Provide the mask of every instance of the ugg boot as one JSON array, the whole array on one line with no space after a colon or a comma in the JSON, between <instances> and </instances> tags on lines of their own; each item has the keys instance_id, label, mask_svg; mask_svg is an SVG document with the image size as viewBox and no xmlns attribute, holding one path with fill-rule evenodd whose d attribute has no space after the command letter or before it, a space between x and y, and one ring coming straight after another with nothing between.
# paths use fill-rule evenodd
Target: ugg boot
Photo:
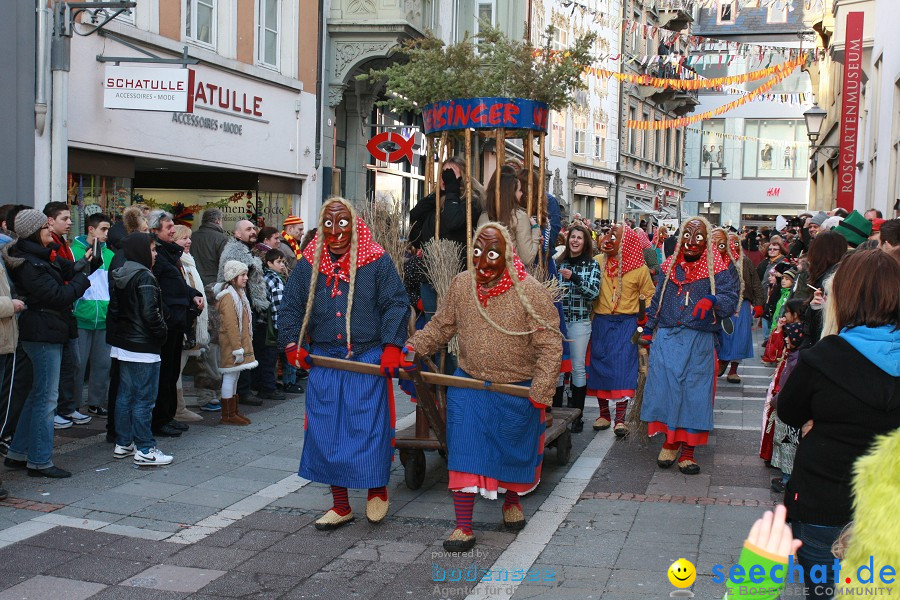
<instances>
[{"instance_id":1,"label":"ugg boot","mask_svg":"<svg viewBox=\"0 0 900 600\"><path fill-rule=\"evenodd\" d=\"M248 425L252 423L250 419L241 413L239 407L239 402L236 400L233 405L232 417L236 419L244 421L243 425L244 424Z\"/></svg>"},{"instance_id":2,"label":"ugg boot","mask_svg":"<svg viewBox=\"0 0 900 600\"><path fill-rule=\"evenodd\" d=\"M572 395L571 397L572 407L577 409L583 412L586 397L587 387L585 386L572 386ZM571 433L579 433L583 431L583 415L579 415L577 419L573 423L571 427Z\"/></svg>"},{"instance_id":3,"label":"ugg boot","mask_svg":"<svg viewBox=\"0 0 900 600\"><path fill-rule=\"evenodd\" d=\"M202 421L203 419L200 415L186 408L184 399L183 388L178 387L176 391L177 401L177 409L173 419L182 422L191 422Z\"/></svg>"},{"instance_id":4,"label":"ugg boot","mask_svg":"<svg viewBox=\"0 0 900 600\"><path fill-rule=\"evenodd\" d=\"M221 423L229 425L247 425L248 423L236 416L237 397L232 397L230 398L222 398L221 403L222 408L221 413Z\"/></svg>"}]
</instances>

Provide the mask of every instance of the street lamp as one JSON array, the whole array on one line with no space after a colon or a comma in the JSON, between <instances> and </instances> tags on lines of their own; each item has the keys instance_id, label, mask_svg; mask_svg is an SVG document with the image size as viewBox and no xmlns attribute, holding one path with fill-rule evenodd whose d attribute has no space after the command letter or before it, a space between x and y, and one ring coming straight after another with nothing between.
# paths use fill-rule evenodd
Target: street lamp
<instances>
[{"instance_id":1,"label":"street lamp","mask_svg":"<svg viewBox=\"0 0 900 600\"><path fill-rule=\"evenodd\" d=\"M704 206L707 210L707 220L709 221L711 216L712 194L712 188L713 170L720 170L722 180L726 180L728 175L727 169L723 166L719 167L713 167L711 159L710 162L708 179L709 180L708 187L708 199Z\"/></svg>"},{"instance_id":2,"label":"street lamp","mask_svg":"<svg viewBox=\"0 0 900 600\"><path fill-rule=\"evenodd\" d=\"M814 153L823 149L838 149L838 146L828 145L816 145L815 143L820 135L822 126L827 116L827 112L814 103L812 107L803 113L808 137L811 143L811 149Z\"/></svg>"}]
</instances>

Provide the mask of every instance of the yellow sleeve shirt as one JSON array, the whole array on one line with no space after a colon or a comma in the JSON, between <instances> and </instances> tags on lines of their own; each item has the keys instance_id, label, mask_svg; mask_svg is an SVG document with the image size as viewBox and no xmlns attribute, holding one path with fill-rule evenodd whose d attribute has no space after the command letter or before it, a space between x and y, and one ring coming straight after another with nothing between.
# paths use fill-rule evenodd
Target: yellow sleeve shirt
<instances>
[{"instance_id":1,"label":"yellow sleeve shirt","mask_svg":"<svg viewBox=\"0 0 900 600\"><path fill-rule=\"evenodd\" d=\"M624 274L622 278L622 285L623 289L620 295L618 305L614 312L612 297L618 278L608 276L604 273L602 279L600 294L594 304L594 313L607 315L612 314L637 314L639 310L639 299L643 294L648 307L655 291L655 287L652 281L649 270L646 266L642 266Z\"/></svg>"}]
</instances>

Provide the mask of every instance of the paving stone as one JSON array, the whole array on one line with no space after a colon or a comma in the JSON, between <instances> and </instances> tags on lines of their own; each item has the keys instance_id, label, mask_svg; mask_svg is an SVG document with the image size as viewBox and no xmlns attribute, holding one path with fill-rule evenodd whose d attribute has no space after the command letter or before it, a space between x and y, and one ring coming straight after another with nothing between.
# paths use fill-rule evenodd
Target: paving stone
<instances>
[{"instance_id":1,"label":"paving stone","mask_svg":"<svg viewBox=\"0 0 900 600\"><path fill-rule=\"evenodd\" d=\"M84 600L95 595L107 586L100 584L46 576L36 576L7 589L0 593L0 600L59 600L61 590L65 590L65 600Z\"/></svg>"},{"instance_id":2,"label":"paving stone","mask_svg":"<svg viewBox=\"0 0 900 600\"><path fill-rule=\"evenodd\" d=\"M264 468L243 466L227 471L228 476L238 478L269 483L274 483L283 479L286 475L285 471Z\"/></svg>"},{"instance_id":3,"label":"paving stone","mask_svg":"<svg viewBox=\"0 0 900 600\"><path fill-rule=\"evenodd\" d=\"M126 537L121 537L118 541L97 550L97 554L125 560L141 561L155 564L160 562L169 556L183 549L182 545L167 542L137 539Z\"/></svg>"},{"instance_id":4,"label":"paving stone","mask_svg":"<svg viewBox=\"0 0 900 600\"><path fill-rule=\"evenodd\" d=\"M212 507L168 501L160 502L155 502L147 506L143 509L134 513L134 516L173 522L180 522L188 524L193 524L215 513L218 509Z\"/></svg>"},{"instance_id":5,"label":"paving stone","mask_svg":"<svg viewBox=\"0 0 900 600\"><path fill-rule=\"evenodd\" d=\"M110 491L114 493L133 495L146 498L161 499L167 498L187 489L188 486L149 480L145 478L141 478L127 483L114 488Z\"/></svg>"},{"instance_id":6,"label":"paving stone","mask_svg":"<svg viewBox=\"0 0 900 600\"><path fill-rule=\"evenodd\" d=\"M294 588L302 582L301 578L292 576L261 573L228 572L200 590L199 593L226 597L249 598L257 597L262 598L274 598L285 592Z\"/></svg>"},{"instance_id":7,"label":"paving stone","mask_svg":"<svg viewBox=\"0 0 900 600\"><path fill-rule=\"evenodd\" d=\"M184 529L185 523L176 523L155 519L151 519L143 517L125 517L115 523L119 526L134 527L163 532L175 533Z\"/></svg>"},{"instance_id":8,"label":"paving stone","mask_svg":"<svg viewBox=\"0 0 900 600\"><path fill-rule=\"evenodd\" d=\"M237 478L226 475L220 475L197 485L197 489L205 489L230 492L244 492L245 494L253 494L266 487L265 483L253 480Z\"/></svg>"},{"instance_id":9,"label":"paving stone","mask_svg":"<svg viewBox=\"0 0 900 600\"><path fill-rule=\"evenodd\" d=\"M710 475L702 473L698 475L685 475L675 470L659 471L654 473L646 490L646 495L663 495L693 497L704 497L709 496Z\"/></svg>"},{"instance_id":10,"label":"paving stone","mask_svg":"<svg viewBox=\"0 0 900 600\"><path fill-rule=\"evenodd\" d=\"M214 580L224 575L225 571L209 569L203 569L166 565L156 565L122 582L124 586L148 588L156 590L193 593L204 587Z\"/></svg>"},{"instance_id":11,"label":"paving stone","mask_svg":"<svg viewBox=\"0 0 900 600\"><path fill-rule=\"evenodd\" d=\"M116 584L150 567L150 563L117 559L98 555L83 555L47 571L48 575L71 579L75 579L110 585Z\"/></svg>"},{"instance_id":12,"label":"paving stone","mask_svg":"<svg viewBox=\"0 0 900 600\"><path fill-rule=\"evenodd\" d=\"M288 535L284 532L261 530L252 530L234 527L227 527L215 533L200 541L201 545L237 548L260 551L268 549Z\"/></svg>"},{"instance_id":13,"label":"paving stone","mask_svg":"<svg viewBox=\"0 0 900 600\"><path fill-rule=\"evenodd\" d=\"M77 556L70 551L26 545L18 543L0 549L0 565L3 565L3 569L8 569L14 572L28 573L33 575L47 572L57 566L73 559Z\"/></svg>"},{"instance_id":14,"label":"paving stone","mask_svg":"<svg viewBox=\"0 0 900 600\"><path fill-rule=\"evenodd\" d=\"M33 577L33 573L22 572L13 570L4 565L2 569L0 569L0 590L6 589L23 582Z\"/></svg>"},{"instance_id":15,"label":"paving stone","mask_svg":"<svg viewBox=\"0 0 900 600\"><path fill-rule=\"evenodd\" d=\"M110 586L105 589L96 595L92 596L90 600L180 600L189 597L188 593L166 591L146 588L125 586Z\"/></svg>"},{"instance_id":16,"label":"paving stone","mask_svg":"<svg viewBox=\"0 0 900 600\"><path fill-rule=\"evenodd\" d=\"M268 551L264 551L235 568L234 570L251 573L264 573L295 576L305 578L316 572L331 560L333 556L320 556L304 554L292 554Z\"/></svg>"},{"instance_id":17,"label":"paving stone","mask_svg":"<svg viewBox=\"0 0 900 600\"><path fill-rule=\"evenodd\" d=\"M73 503L74 506L118 514L129 515L137 512L147 507L157 503L157 499L150 499L128 494L116 493L106 490L101 493L85 498L77 502Z\"/></svg>"},{"instance_id":18,"label":"paving stone","mask_svg":"<svg viewBox=\"0 0 900 600\"><path fill-rule=\"evenodd\" d=\"M57 527L47 532L28 539L24 543L28 545L80 553L92 553L119 540L117 536L95 531L66 527Z\"/></svg>"},{"instance_id":19,"label":"paving stone","mask_svg":"<svg viewBox=\"0 0 900 600\"><path fill-rule=\"evenodd\" d=\"M165 563L179 566L211 569L215 567L227 571L253 557L257 552L235 548L223 548L199 545L190 545L190 546L165 559Z\"/></svg>"},{"instance_id":20,"label":"paving stone","mask_svg":"<svg viewBox=\"0 0 900 600\"><path fill-rule=\"evenodd\" d=\"M293 533L304 527L319 517L311 514L305 515L287 514L268 511L263 510L249 515L241 520L240 526L245 528L254 529L260 529L274 531L281 531L287 533Z\"/></svg>"},{"instance_id":21,"label":"paving stone","mask_svg":"<svg viewBox=\"0 0 900 600\"><path fill-rule=\"evenodd\" d=\"M380 564L387 563L411 563L426 550L426 545L422 544L395 542L389 541L365 540L359 541L341 555L341 558L373 561Z\"/></svg>"},{"instance_id":22,"label":"paving stone","mask_svg":"<svg viewBox=\"0 0 900 600\"><path fill-rule=\"evenodd\" d=\"M230 492L218 490L199 488L189 488L170 497L169 501L220 509L225 508L247 497L249 494L245 492Z\"/></svg>"}]
</instances>

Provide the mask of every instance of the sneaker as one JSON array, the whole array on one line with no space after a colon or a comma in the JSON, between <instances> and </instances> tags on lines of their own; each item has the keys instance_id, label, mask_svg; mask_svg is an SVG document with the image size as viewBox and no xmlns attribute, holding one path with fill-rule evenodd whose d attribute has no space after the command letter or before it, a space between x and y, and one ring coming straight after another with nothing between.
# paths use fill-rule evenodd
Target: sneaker
<instances>
[{"instance_id":1,"label":"sneaker","mask_svg":"<svg viewBox=\"0 0 900 600\"><path fill-rule=\"evenodd\" d=\"M285 386L283 390L285 394L300 394L304 393L304 389L300 386L296 384L289 384Z\"/></svg>"},{"instance_id":2,"label":"sneaker","mask_svg":"<svg viewBox=\"0 0 900 600\"><path fill-rule=\"evenodd\" d=\"M69 415L66 415L65 418L76 424L80 425L89 423L92 419L92 417L81 413L77 410Z\"/></svg>"},{"instance_id":3,"label":"sneaker","mask_svg":"<svg viewBox=\"0 0 900 600\"><path fill-rule=\"evenodd\" d=\"M113 454L113 458L120 459L135 455L136 451L136 448L133 442L127 446L123 446L116 444Z\"/></svg>"},{"instance_id":4,"label":"sneaker","mask_svg":"<svg viewBox=\"0 0 900 600\"><path fill-rule=\"evenodd\" d=\"M257 394L259 399L278 400L285 400L285 393L277 389L272 391L262 391Z\"/></svg>"},{"instance_id":5,"label":"sneaker","mask_svg":"<svg viewBox=\"0 0 900 600\"><path fill-rule=\"evenodd\" d=\"M173 460L173 456L165 454L155 447L145 451L137 450L134 455L134 464L139 465L169 465Z\"/></svg>"},{"instance_id":6,"label":"sneaker","mask_svg":"<svg viewBox=\"0 0 900 600\"><path fill-rule=\"evenodd\" d=\"M308 379L309 373L306 369L299 368L297 371L297 379L300 380L304 380Z\"/></svg>"},{"instance_id":7,"label":"sneaker","mask_svg":"<svg viewBox=\"0 0 900 600\"><path fill-rule=\"evenodd\" d=\"M88 413L95 416L99 418L108 418L108 412L105 408L97 406L88 406Z\"/></svg>"},{"instance_id":8,"label":"sneaker","mask_svg":"<svg viewBox=\"0 0 900 600\"><path fill-rule=\"evenodd\" d=\"M73 421L57 414L54 418L54 429L66 429L72 427Z\"/></svg>"},{"instance_id":9,"label":"sneaker","mask_svg":"<svg viewBox=\"0 0 900 600\"><path fill-rule=\"evenodd\" d=\"M216 412L221 411L221 403L216 403L210 402L200 406L200 410L210 412Z\"/></svg>"}]
</instances>

